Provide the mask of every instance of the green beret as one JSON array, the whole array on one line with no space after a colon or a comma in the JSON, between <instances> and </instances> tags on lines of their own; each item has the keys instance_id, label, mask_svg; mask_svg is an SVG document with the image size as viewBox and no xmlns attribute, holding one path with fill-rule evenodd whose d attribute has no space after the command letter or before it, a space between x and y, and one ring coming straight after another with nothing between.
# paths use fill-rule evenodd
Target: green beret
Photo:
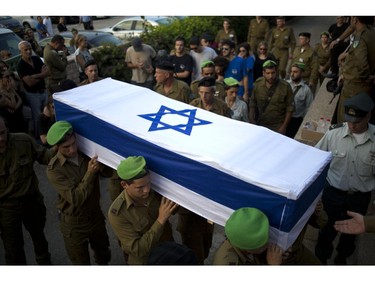
<instances>
[{"instance_id":1,"label":"green beret","mask_svg":"<svg viewBox=\"0 0 375 281\"><path fill-rule=\"evenodd\" d=\"M239 86L239 83L237 79L236 81L236 79L232 77L227 77L229 78L225 78L224 81L225 85L230 86Z\"/></svg>"},{"instance_id":2,"label":"green beret","mask_svg":"<svg viewBox=\"0 0 375 281\"><path fill-rule=\"evenodd\" d=\"M247 250L254 250L262 247L267 244L269 237L269 222L267 216L263 212L258 209L254 208L241 208L232 213L225 225L225 233L231 244L236 247L240 249Z\"/></svg>"},{"instance_id":3,"label":"green beret","mask_svg":"<svg viewBox=\"0 0 375 281\"><path fill-rule=\"evenodd\" d=\"M293 66L298 68L304 71L306 67L306 65L304 63L300 62L296 62L292 64L292 68Z\"/></svg>"},{"instance_id":4,"label":"green beret","mask_svg":"<svg viewBox=\"0 0 375 281\"><path fill-rule=\"evenodd\" d=\"M324 36L330 37L330 34L326 31L324 31L320 33L320 36L326 35Z\"/></svg>"},{"instance_id":5,"label":"green beret","mask_svg":"<svg viewBox=\"0 0 375 281\"><path fill-rule=\"evenodd\" d=\"M202 68L209 66L215 66L215 63L214 62L209 60L206 60L202 62L200 66Z\"/></svg>"},{"instance_id":6,"label":"green beret","mask_svg":"<svg viewBox=\"0 0 375 281\"><path fill-rule=\"evenodd\" d=\"M277 63L275 61L271 60L267 60L267 61L263 63L263 68L269 68L276 67L277 65Z\"/></svg>"},{"instance_id":7,"label":"green beret","mask_svg":"<svg viewBox=\"0 0 375 281\"><path fill-rule=\"evenodd\" d=\"M71 133L73 130L72 126L69 122L65 121L57 121L52 125L47 134L47 140L48 144L52 146L60 142L67 133Z\"/></svg>"},{"instance_id":8,"label":"green beret","mask_svg":"<svg viewBox=\"0 0 375 281\"><path fill-rule=\"evenodd\" d=\"M130 156L123 160L122 160L117 168L117 172L120 178L124 180L129 180L137 178L141 178L143 176L147 173L146 164L144 157L140 156Z\"/></svg>"}]
</instances>

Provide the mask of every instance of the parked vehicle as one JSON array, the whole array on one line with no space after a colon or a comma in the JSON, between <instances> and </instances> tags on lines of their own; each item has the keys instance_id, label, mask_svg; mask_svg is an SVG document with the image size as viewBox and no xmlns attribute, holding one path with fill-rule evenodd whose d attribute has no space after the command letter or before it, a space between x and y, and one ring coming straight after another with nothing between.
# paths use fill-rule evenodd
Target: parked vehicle
<instances>
[{"instance_id":1,"label":"parked vehicle","mask_svg":"<svg viewBox=\"0 0 375 281\"><path fill-rule=\"evenodd\" d=\"M119 46L124 44L123 41L109 33L98 31L79 31L79 34L86 36L88 43L88 49L91 49L99 47L107 43L110 43ZM65 46L67 47L70 54L73 54L75 50L75 46L70 46L70 41L73 37L72 33L67 31L68 32L63 32L59 34L63 37L64 37L65 41ZM39 41L39 45L43 48L50 42L52 38L48 37L43 39Z\"/></svg>"},{"instance_id":2,"label":"parked vehicle","mask_svg":"<svg viewBox=\"0 0 375 281\"><path fill-rule=\"evenodd\" d=\"M24 29L20 22L16 19L10 16L0 16L0 27L9 29L13 31L15 33L22 38L23 37Z\"/></svg>"},{"instance_id":3,"label":"parked vehicle","mask_svg":"<svg viewBox=\"0 0 375 281\"><path fill-rule=\"evenodd\" d=\"M36 17L28 16L14 16L14 18L18 20L22 25L25 28L23 29L32 28L35 32L37 23Z\"/></svg>"},{"instance_id":4,"label":"parked vehicle","mask_svg":"<svg viewBox=\"0 0 375 281\"><path fill-rule=\"evenodd\" d=\"M0 50L7 50L11 53L11 57L5 61L8 65L12 71L14 71L20 58L20 53L18 49L18 45L22 40L19 36L12 31L12 30L4 28L0 28Z\"/></svg>"},{"instance_id":5,"label":"parked vehicle","mask_svg":"<svg viewBox=\"0 0 375 281\"><path fill-rule=\"evenodd\" d=\"M172 17L154 16L150 16L148 17L136 17L126 18L117 23L112 26L107 28L99 29L101 31L108 32L119 38L123 40L138 36L144 32L147 27L155 27L161 25L168 25L172 23L176 18Z\"/></svg>"}]
</instances>

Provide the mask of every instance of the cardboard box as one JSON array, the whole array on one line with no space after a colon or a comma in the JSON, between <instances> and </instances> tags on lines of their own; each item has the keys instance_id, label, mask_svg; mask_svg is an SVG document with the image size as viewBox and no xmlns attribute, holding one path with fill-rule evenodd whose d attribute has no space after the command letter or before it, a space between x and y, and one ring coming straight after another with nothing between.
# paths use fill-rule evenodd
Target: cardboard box
<instances>
[{"instance_id":1,"label":"cardboard box","mask_svg":"<svg viewBox=\"0 0 375 281\"><path fill-rule=\"evenodd\" d=\"M324 133L319 132L303 128L301 132L301 138L310 142L314 143L314 145L319 142L319 140L323 137Z\"/></svg>"}]
</instances>

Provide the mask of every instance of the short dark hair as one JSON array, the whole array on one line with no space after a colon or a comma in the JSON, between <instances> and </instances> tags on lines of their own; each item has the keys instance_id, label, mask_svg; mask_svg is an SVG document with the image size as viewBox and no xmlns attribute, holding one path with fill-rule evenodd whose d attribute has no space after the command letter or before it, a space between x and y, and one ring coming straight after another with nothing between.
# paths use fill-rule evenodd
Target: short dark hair
<instances>
[{"instance_id":1,"label":"short dark hair","mask_svg":"<svg viewBox=\"0 0 375 281\"><path fill-rule=\"evenodd\" d=\"M183 41L185 45L186 43L186 42L185 38L181 36L177 36L174 41L175 42L179 41Z\"/></svg>"},{"instance_id":2,"label":"short dark hair","mask_svg":"<svg viewBox=\"0 0 375 281\"><path fill-rule=\"evenodd\" d=\"M229 39L225 39L222 41L222 45L227 45L232 49L236 48L235 47L235 42Z\"/></svg>"},{"instance_id":3,"label":"short dark hair","mask_svg":"<svg viewBox=\"0 0 375 281\"><path fill-rule=\"evenodd\" d=\"M60 42L64 42L65 41L63 37L61 35L57 34L53 36L51 40L52 43Z\"/></svg>"}]
</instances>

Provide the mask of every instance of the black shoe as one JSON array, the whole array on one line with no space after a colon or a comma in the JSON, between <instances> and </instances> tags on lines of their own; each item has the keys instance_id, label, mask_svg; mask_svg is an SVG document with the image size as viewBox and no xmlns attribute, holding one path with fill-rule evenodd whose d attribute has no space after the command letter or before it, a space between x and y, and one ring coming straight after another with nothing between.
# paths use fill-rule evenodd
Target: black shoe
<instances>
[{"instance_id":1,"label":"black shoe","mask_svg":"<svg viewBox=\"0 0 375 281\"><path fill-rule=\"evenodd\" d=\"M334 264L337 265L347 265L346 257L343 256L339 254L335 257L334 262Z\"/></svg>"}]
</instances>

